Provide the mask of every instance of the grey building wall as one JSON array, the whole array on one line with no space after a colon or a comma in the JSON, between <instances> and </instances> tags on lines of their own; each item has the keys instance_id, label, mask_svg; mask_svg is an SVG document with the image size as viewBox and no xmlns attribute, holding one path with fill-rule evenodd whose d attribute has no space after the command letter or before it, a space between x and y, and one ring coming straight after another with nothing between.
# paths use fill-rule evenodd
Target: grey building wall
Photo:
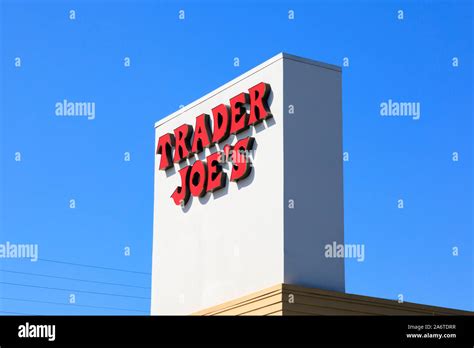
<instances>
[{"instance_id":1,"label":"grey building wall","mask_svg":"<svg viewBox=\"0 0 474 348\"><path fill-rule=\"evenodd\" d=\"M344 243L343 204L342 116L341 71L338 67L284 54L283 74L284 78L284 239L284 277L285 283L345 292L344 265L344 258L325 258L325 244ZM289 200L294 200L294 209L289 208ZM294 105L294 114L290 114L289 105Z\"/></svg>"}]
</instances>

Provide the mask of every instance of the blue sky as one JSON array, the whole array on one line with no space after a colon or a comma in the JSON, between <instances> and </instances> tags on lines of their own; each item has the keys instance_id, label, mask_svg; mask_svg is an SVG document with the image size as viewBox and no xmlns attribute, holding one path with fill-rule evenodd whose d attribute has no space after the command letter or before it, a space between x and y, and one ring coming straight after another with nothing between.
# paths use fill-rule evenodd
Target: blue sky
<instances>
[{"instance_id":1,"label":"blue sky","mask_svg":"<svg viewBox=\"0 0 474 348\"><path fill-rule=\"evenodd\" d=\"M472 190L473 7L469 1L274 1L270 2L236 1L23 1L1 0L0 219L0 243L38 243L42 260L0 259L0 311L5 313L50 314L149 314L153 201L154 122L282 51L340 66L346 56L350 67L343 67L343 93L344 151L349 152L349 161L344 163L345 233L346 243L365 243L366 261L346 260L346 292L393 299L402 293L405 301L474 310ZM389 100L421 103L421 119L380 117L380 103ZM96 102L96 118L55 116L55 104L63 100ZM76 294L76 305L68 304L69 294ZM37 274L93 281L89 282L41 276ZM69 10L76 10L76 20L69 20ZM288 20L288 10L295 10L295 20ZM397 10L404 10L404 20L397 19ZM452 67L452 57L459 58L459 67ZM459 152L459 162L452 161L452 152ZM179 10L185 10L185 20L178 20ZM130 57L131 67L124 67L124 57ZM404 199L404 209L397 208L397 200ZM15 57L21 57L21 67L15 67ZM124 161L124 152L130 152L131 161ZM68 207L71 199L76 200L75 210ZM234 57L240 58L240 67L234 67ZM21 162L15 161L15 152L21 152ZM453 256L452 248L459 248L459 256ZM123 255L128 245L132 255Z\"/></svg>"}]
</instances>

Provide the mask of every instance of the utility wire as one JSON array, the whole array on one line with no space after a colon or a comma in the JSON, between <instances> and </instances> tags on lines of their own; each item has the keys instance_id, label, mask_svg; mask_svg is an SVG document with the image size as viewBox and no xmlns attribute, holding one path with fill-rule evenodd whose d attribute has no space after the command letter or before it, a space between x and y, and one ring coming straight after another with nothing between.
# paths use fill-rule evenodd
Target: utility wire
<instances>
[{"instance_id":1,"label":"utility wire","mask_svg":"<svg viewBox=\"0 0 474 348\"><path fill-rule=\"evenodd\" d=\"M128 295L115 294L111 293L95 292L82 290L70 289L47 287L35 285L22 284L6 282L0 281L0 284L3 284L16 286L29 287L47 289L51 290L64 291L81 293L85 293L97 295L113 296L120 297L124 297L149 300L151 298L147 297L144 297Z\"/></svg>"},{"instance_id":2,"label":"utility wire","mask_svg":"<svg viewBox=\"0 0 474 348\"><path fill-rule=\"evenodd\" d=\"M42 301L38 300L24 299L5 297L0 297L0 299L7 300L18 301L27 302L40 303L47 304L62 305L72 307L83 307L101 309L109 309L113 310L130 311L135 312L148 313L147 311L131 309L112 307L107 307L88 305L74 304L62 303L58 302Z\"/></svg>"},{"instance_id":3,"label":"utility wire","mask_svg":"<svg viewBox=\"0 0 474 348\"><path fill-rule=\"evenodd\" d=\"M69 280L85 282L102 284L118 286L137 288L146 289L151 289L148 287L138 286L119 283L114 283L99 281L88 280L76 278L63 277L36 273L26 272L15 271L9 270L4 270L0 269L0 272L14 273L19 274L30 275L44 277Z\"/></svg>"},{"instance_id":4,"label":"utility wire","mask_svg":"<svg viewBox=\"0 0 474 348\"><path fill-rule=\"evenodd\" d=\"M22 313L16 312L6 311L0 310L0 313L12 314L19 315L30 315L32 314Z\"/></svg>"},{"instance_id":5,"label":"utility wire","mask_svg":"<svg viewBox=\"0 0 474 348\"><path fill-rule=\"evenodd\" d=\"M120 269L118 268L106 267L91 265L76 263L61 261L48 259L38 258L38 260L48 262L64 264L77 266L93 268L108 270L124 272L139 274L147 275L151 275L151 273L147 272L143 272L130 270Z\"/></svg>"}]
</instances>

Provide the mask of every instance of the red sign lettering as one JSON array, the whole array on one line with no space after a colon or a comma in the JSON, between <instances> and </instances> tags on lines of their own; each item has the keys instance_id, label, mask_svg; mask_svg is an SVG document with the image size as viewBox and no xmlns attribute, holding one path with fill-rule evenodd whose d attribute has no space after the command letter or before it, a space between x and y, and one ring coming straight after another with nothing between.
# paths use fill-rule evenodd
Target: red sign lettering
<instances>
[{"instance_id":1,"label":"red sign lettering","mask_svg":"<svg viewBox=\"0 0 474 348\"><path fill-rule=\"evenodd\" d=\"M196 122L193 141L192 149L192 153L199 153L205 148L209 147L211 144L211 139L212 135L209 122L209 115L205 114L202 114L196 118Z\"/></svg>"},{"instance_id":2,"label":"red sign lettering","mask_svg":"<svg viewBox=\"0 0 474 348\"><path fill-rule=\"evenodd\" d=\"M195 128L187 124L183 124L174 130L174 134L168 133L158 138L156 153L161 155L159 166L159 170L166 170L178 163L200 152L214 144L225 141L232 134L237 134L262 121L273 116L267 103L272 88L268 84L262 82L249 89L248 93L240 93L229 100L229 106L221 103L212 109L212 129L209 115L203 114L196 117ZM207 156L206 161L196 160L193 164L180 169L181 186L177 187L171 196L175 204L184 206L188 201L191 195L195 197L203 197L206 193L215 191L224 187L227 179L227 174L223 171L222 162L231 162L230 182L237 182L246 178L251 174L252 166L248 154L252 151L255 139L249 136L238 141L233 146L228 144L224 146L223 151L218 151Z\"/></svg>"},{"instance_id":3,"label":"red sign lettering","mask_svg":"<svg viewBox=\"0 0 474 348\"><path fill-rule=\"evenodd\" d=\"M173 162L171 160L171 152L175 142L174 140L174 136L172 134L168 133L159 138L158 144L157 147L156 154L161 154L161 156L159 168L161 170L165 170L173 166Z\"/></svg>"},{"instance_id":4,"label":"red sign lettering","mask_svg":"<svg viewBox=\"0 0 474 348\"><path fill-rule=\"evenodd\" d=\"M191 148L190 144L190 140L193 132L192 126L184 124L174 130L175 138L175 150L173 162L176 163L180 162L189 157Z\"/></svg>"}]
</instances>

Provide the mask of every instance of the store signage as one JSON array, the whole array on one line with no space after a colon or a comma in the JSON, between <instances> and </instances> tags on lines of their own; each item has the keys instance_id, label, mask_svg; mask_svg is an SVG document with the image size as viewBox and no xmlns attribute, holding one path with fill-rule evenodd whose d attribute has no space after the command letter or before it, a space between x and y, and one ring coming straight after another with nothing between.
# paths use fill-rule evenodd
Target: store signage
<instances>
[{"instance_id":1,"label":"store signage","mask_svg":"<svg viewBox=\"0 0 474 348\"><path fill-rule=\"evenodd\" d=\"M232 134L237 134L273 116L268 106L268 99L271 89L269 84L262 82L249 89L247 93L240 93L229 100L229 105L219 104L211 110L212 116L212 127L209 114L202 114L196 117L194 126L187 124L183 124L175 129L173 133L164 134L159 138L155 154L161 155L159 166L159 170L166 170L191 157L218 143L225 141ZM202 197L208 192L212 192L223 188L226 183L227 175L223 170L221 163L226 162L232 163L231 167L230 180L236 182L245 178L250 174L252 168L248 154L253 148L254 138L250 136L239 140L233 145L225 145L222 151L218 151L211 154L204 160L197 159L193 164L186 166L178 171L181 178L181 186L177 187L171 196L175 204L184 206L192 195L196 197Z\"/></svg>"}]
</instances>

